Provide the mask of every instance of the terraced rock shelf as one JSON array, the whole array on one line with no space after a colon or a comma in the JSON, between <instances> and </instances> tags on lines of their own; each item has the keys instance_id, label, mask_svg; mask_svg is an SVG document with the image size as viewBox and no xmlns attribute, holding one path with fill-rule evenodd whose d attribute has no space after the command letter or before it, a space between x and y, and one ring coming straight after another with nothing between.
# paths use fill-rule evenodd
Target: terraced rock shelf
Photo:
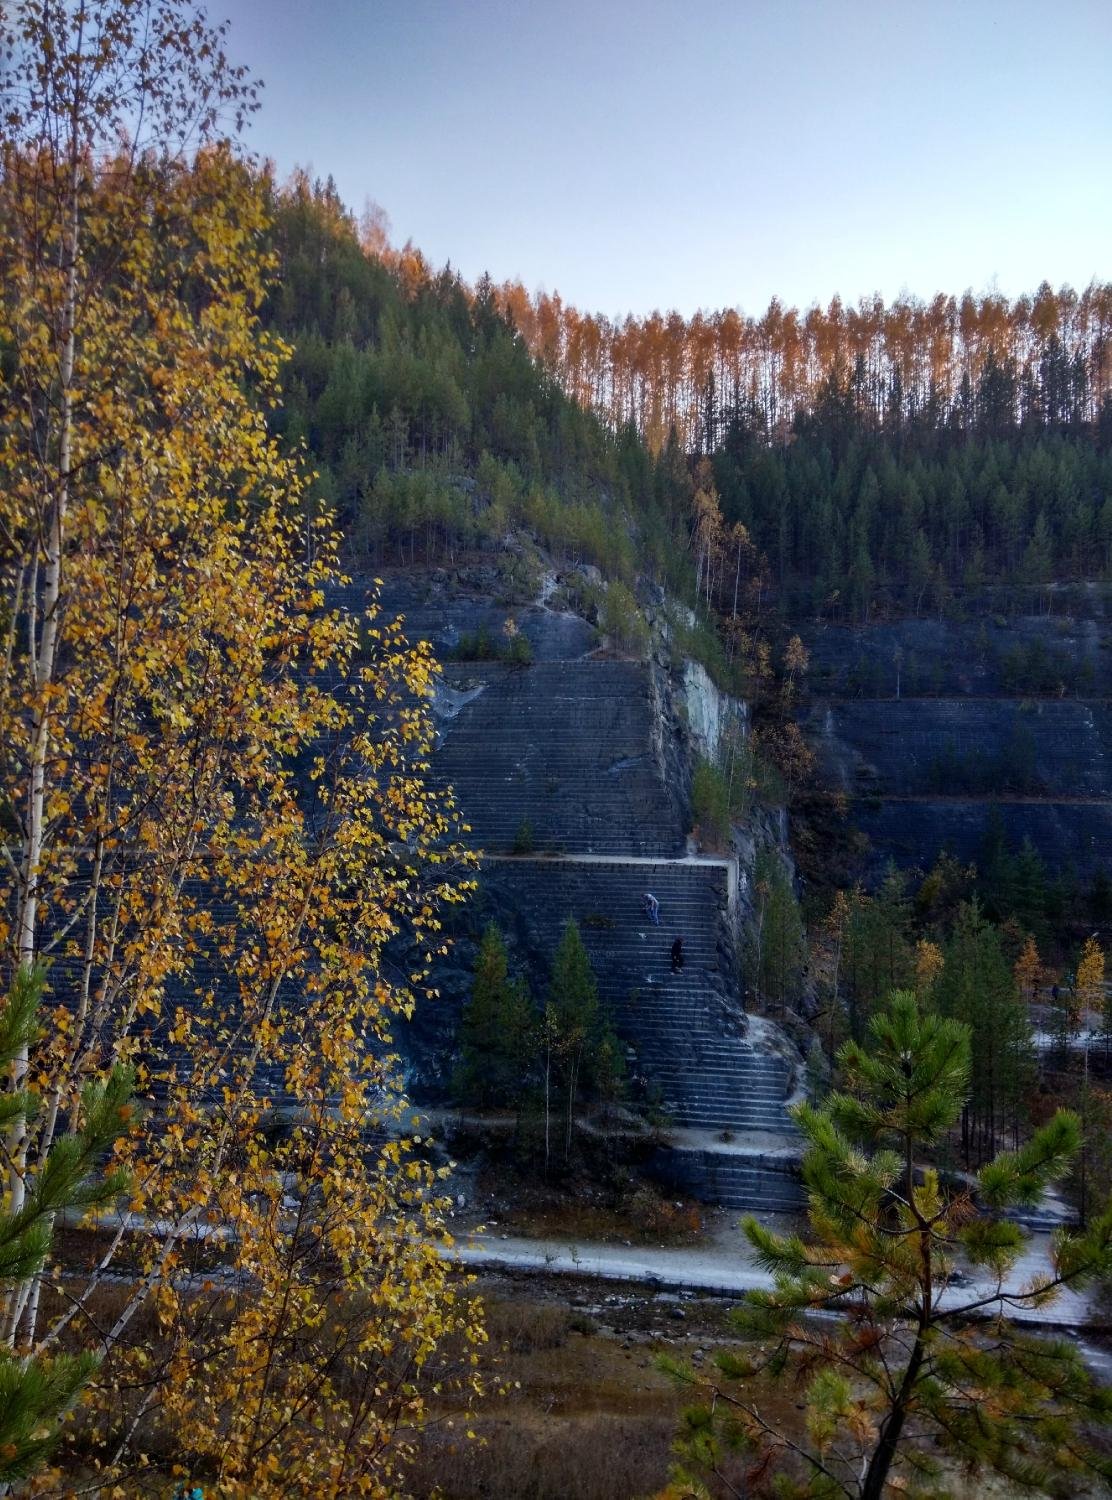
<instances>
[{"instance_id":1,"label":"terraced rock shelf","mask_svg":"<svg viewBox=\"0 0 1112 1500\"><path fill-rule=\"evenodd\" d=\"M789 1084L789 1068L783 1060L755 1048L745 1035L745 1021L728 973L729 956L722 941L721 922L726 903L726 869L702 863L585 863L576 861L511 859L485 863L482 884L520 950L539 956L542 976L569 916L577 922L598 980L599 991L618 1032L631 1049L633 1071L659 1091L661 1104L672 1124L712 1131L792 1131L784 1104ZM645 890L658 896L662 925L654 927L641 909ZM686 961L680 973L670 971L670 945L676 935L682 936Z\"/></svg>"},{"instance_id":2,"label":"terraced rock shelf","mask_svg":"<svg viewBox=\"0 0 1112 1500\"><path fill-rule=\"evenodd\" d=\"M443 725L443 744L434 762L437 779L454 787L476 847L505 854L527 841L536 852L650 856L683 854L685 840L677 801L663 784L652 748L653 715L648 669L626 661L590 660L544 663L516 669L497 664L449 665L444 677L462 705Z\"/></svg>"},{"instance_id":3,"label":"terraced rock shelf","mask_svg":"<svg viewBox=\"0 0 1112 1500\"><path fill-rule=\"evenodd\" d=\"M944 848L965 862L977 859L995 809L1014 848L1028 837L1050 868L1070 867L1083 877L1112 862L1112 639L1108 627L1109 591L1094 585L1083 600L1087 612L1005 618L991 613L970 621L906 620L860 627L812 626L802 631L811 656L808 685L812 700L801 721L829 783L850 796L852 820L870 840L872 872L879 873L889 861L926 869Z\"/></svg>"},{"instance_id":4,"label":"terraced rock shelf","mask_svg":"<svg viewBox=\"0 0 1112 1500\"><path fill-rule=\"evenodd\" d=\"M553 660L552 644L578 639L561 615L549 630L539 610L530 625L539 650L533 665L448 661L437 705L441 740L433 762L436 781L453 787L469 828L468 841L484 854L475 920L497 919L519 960L529 966L535 993L543 993L552 957L568 917L575 919L592 960L602 999L625 1045L634 1094L651 1101L682 1139L656 1163L660 1176L708 1199L737 1207L798 1206L801 1194L793 1171L795 1135L786 1107L793 1071L789 1061L751 1039L739 992L730 924L728 866L687 856L683 792L663 773L661 692L648 664L589 656ZM686 961L680 973L671 972L670 949L675 936L682 936ZM646 890L660 901L661 926L653 926L642 907ZM442 636L457 629L451 607L434 621ZM729 1147L738 1136L758 1142L752 1149Z\"/></svg>"}]
</instances>

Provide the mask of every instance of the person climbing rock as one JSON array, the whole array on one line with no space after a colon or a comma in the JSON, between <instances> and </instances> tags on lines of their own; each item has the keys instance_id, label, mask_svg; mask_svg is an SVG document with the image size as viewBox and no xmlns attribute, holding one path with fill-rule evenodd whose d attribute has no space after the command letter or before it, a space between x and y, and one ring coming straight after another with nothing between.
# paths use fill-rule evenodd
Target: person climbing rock
<instances>
[{"instance_id":1,"label":"person climbing rock","mask_svg":"<svg viewBox=\"0 0 1112 1500\"><path fill-rule=\"evenodd\" d=\"M680 971L684 965L684 959L682 938L677 935L671 947L671 969L673 973Z\"/></svg>"},{"instance_id":2,"label":"person climbing rock","mask_svg":"<svg viewBox=\"0 0 1112 1500\"><path fill-rule=\"evenodd\" d=\"M660 925L660 914L659 901L652 893L646 892L643 899L644 908L647 914L654 925Z\"/></svg>"}]
</instances>

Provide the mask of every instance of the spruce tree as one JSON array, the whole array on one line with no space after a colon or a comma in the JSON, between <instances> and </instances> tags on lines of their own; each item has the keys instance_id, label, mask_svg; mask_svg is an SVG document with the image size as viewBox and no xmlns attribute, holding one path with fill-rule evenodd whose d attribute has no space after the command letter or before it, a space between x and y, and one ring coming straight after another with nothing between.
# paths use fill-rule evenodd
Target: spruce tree
<instances>
[{"instance_id":1,"label":"spruce tree","mask_svg":"<svg viewBox=\"0 0 1112 1500\"><path fill-rule=\"evenodd\" d=\"M565 1158L569 1155L580 1076L602 1034L597 988L589 957L574 919L569 917L553 960L549 991L549 999L555 1033L555 1050L562 1070L565 1098Z\"/></svg>"},{"instance_id":2,"label":"spruce tree","mask_svg":"<svg viewBox=\"0 0 1112 1500\"><path fill-rule=\"evenodd\" d=\"M1047 900L1047 882L1045 865L1029 837L1025 837L1012 867L1011 903L1008 915L1013 916L1025 930L1040 934L1044 931Z\"/></svg>"},{"instance_id":3,"label":"spruce tree","mask_svg":"<svg viewBox=\"0 0 1112 1500\"><path fill-rule=\"evenodd\" d=\"M1029 1237L1005 1210L1037 1202L1044 1188L1067 1171L1081 1141L1077 1116L1062 1111L1017 1152L1000 1155L981 1169L975 1184L947 1185L923 1159L953 1128L968 1090L971 1068L969 1026L921 1011L913 994L899 992L871 1022L866 1045L849 1042L838 1053L844 1086L819 1108L804 1103L794 1111L807 1145L802 1169L808 1192L811 1236L778 1234L751 1217L744 1228L761 1266L776 1278L773 1289L750 1293L735 1318L749 1345L717 1356L713 1374L672 1366L677 1377L698 1389L699 1402L686 1411L678 1445L684 1481L721 1474L734 1450L752 1455L744 1493L824 1500L837 1496L876 1500L888 1493L941 1496L959 1472L976 1480L992 1473L1035 1493L1072 1496L1094 1479L1112 1481L1112 1456L1091 1437L1112 1419L1112 1392L1096 1383L1074 1346L1017 1330L1006 1312L1044 1308L1064 1287L1076 1290L1112 1271L1112 1209L1106 1208L1087 1230L1057 1236L1045 1267L1032 1276L1020 1265ZM803 1430L781 1431L763 1400L770 1379L805 1403ZM953 1276L960 1259L973 1273L963 1292Z\"/></svg>"},{"instance_id":4,"label":"spruce tree","mask_svg":"<svg viewBox=\"0 0 1112 1500\"><path fill-rule=\"evenodd\" d=\"M1010 1129L1015 1138L1035 1071L1035 1058L1028 1009L1004 953L997 930L985 919L976 900L961 907L946 951L944 968L934 988L933 1001L942 1015L967 1024L972 1030L971 1088L962 1114L962 1147L967 1161L993 1155L1000 1132Z\"/></svg>"},{"instance_id":5,"label":"spruce tree","mask_svg":"<svg viewBox=\"0 0 1112 1500\"><path fill-rule=\"evenodd\" d=\"M485 929L476 959L471 998L462 1018L460 1036L461 1059L453 1082L459 1101L480 1107L519 1106L526 1082L533 1018L525 982L510 978L505 942L497 924L491 921Z\"/></svg>"}]
</instances>

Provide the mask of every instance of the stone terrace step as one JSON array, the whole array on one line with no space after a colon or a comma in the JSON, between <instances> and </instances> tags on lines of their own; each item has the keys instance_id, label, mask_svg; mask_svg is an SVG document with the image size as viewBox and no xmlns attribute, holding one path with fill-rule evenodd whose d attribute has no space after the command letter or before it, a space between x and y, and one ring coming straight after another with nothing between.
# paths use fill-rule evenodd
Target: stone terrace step
<instances>
[{"instance_id":1,"label":"stone terrace step","mask_svg":"<svg viewBox=\"0 0 1112 1500\"><path fill-rule=\"evenodd\" d=\"M535 850L578 853L679 855L686 843L676 804L661 781L652 746L652 709L648 669L638 663L591 659L578 662L542 662L520 670L489 664L455 664L445 678L458 694L472 693L454 716L442 721L442 743L433 760L433 781L454 787L474 846L502 852L512 849L523 824L529 825Z\"/></svg>"},{"instance_id":2,"label":"stone terrace step","mask_svg":"<svg viewBox=\"0 0 1112 1500\"><path fill-rule=\"evenodd\" d=\"M652 1170L674 1190L689 1192L703 1200L729 1208L773 1212L798 1212L805 1206L806 1198L796 1164L788 1159L763 1155L751 1156L725 1150L704 1150L682 1149L660 1153L654 1161Z\"/></svg>"},{"instance_id":3,"label":"stone terrace step","mask_svg":"<svg viewBox=\"0 0 1112 1500\"><path fill-rule=\"evenodd\" d=\"M657 1096L674 1123L705 1128L789 1132L794 1128L783 1107L790 1080L786 1062L755 1049L740 1031L744 1022L726 998L733 987L719 939L719 918L726 900L726 871L696 862L636 865L516 859L484 861L482 886L504 929L516 936L521 950L550 957L570 916L575 919L591 959L602 998L620 1035L634 1050L633 1073ZM670 972L670 945L675 934L683 937L686 961L680 974ZM661 926L650 924L641 903L647 889L657 896L661 909Z\"/></svg>"}]
</instances>

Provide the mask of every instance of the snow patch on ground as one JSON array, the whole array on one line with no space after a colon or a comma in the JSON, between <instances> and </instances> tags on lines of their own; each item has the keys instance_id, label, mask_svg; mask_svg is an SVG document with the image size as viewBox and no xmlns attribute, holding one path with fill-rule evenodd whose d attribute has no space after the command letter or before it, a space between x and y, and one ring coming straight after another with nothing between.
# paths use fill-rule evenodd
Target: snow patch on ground
<instances>
[{"instance_id":1,"label":"snow patch on ground","mask_svg":"<svg viewBox=\"0 0 1112 1500\"><path fill-rule=\"evenodd\" d=\"M771 1276L756 1264L754 1250L737 1230L729 1227L707 1244L681 1248L620 1246L549 1238L533 1240L491 1232L470 1234L446 1254L472 1268L502 1268L542 1271L619 1281L646 1282L663 1286L733 1295L773 1285ZM1049 1327L1084 1328L1093 1318L1089 1295L1065 1291L1051 1304L1042 1308L1017 1307L1007 1299L1031 1279L1045 1273L1049 1265L1050 1235L1035 1232L1003 1289L980 1273L963 1273L939 1293L939 1301L963 1306L986 1299L979 1312L986 1316L997 1306L1013 1320ZM761 1214L761 1221L779 1229L794 1227L791 1218Z\"/></svg>"}]
</instances>

